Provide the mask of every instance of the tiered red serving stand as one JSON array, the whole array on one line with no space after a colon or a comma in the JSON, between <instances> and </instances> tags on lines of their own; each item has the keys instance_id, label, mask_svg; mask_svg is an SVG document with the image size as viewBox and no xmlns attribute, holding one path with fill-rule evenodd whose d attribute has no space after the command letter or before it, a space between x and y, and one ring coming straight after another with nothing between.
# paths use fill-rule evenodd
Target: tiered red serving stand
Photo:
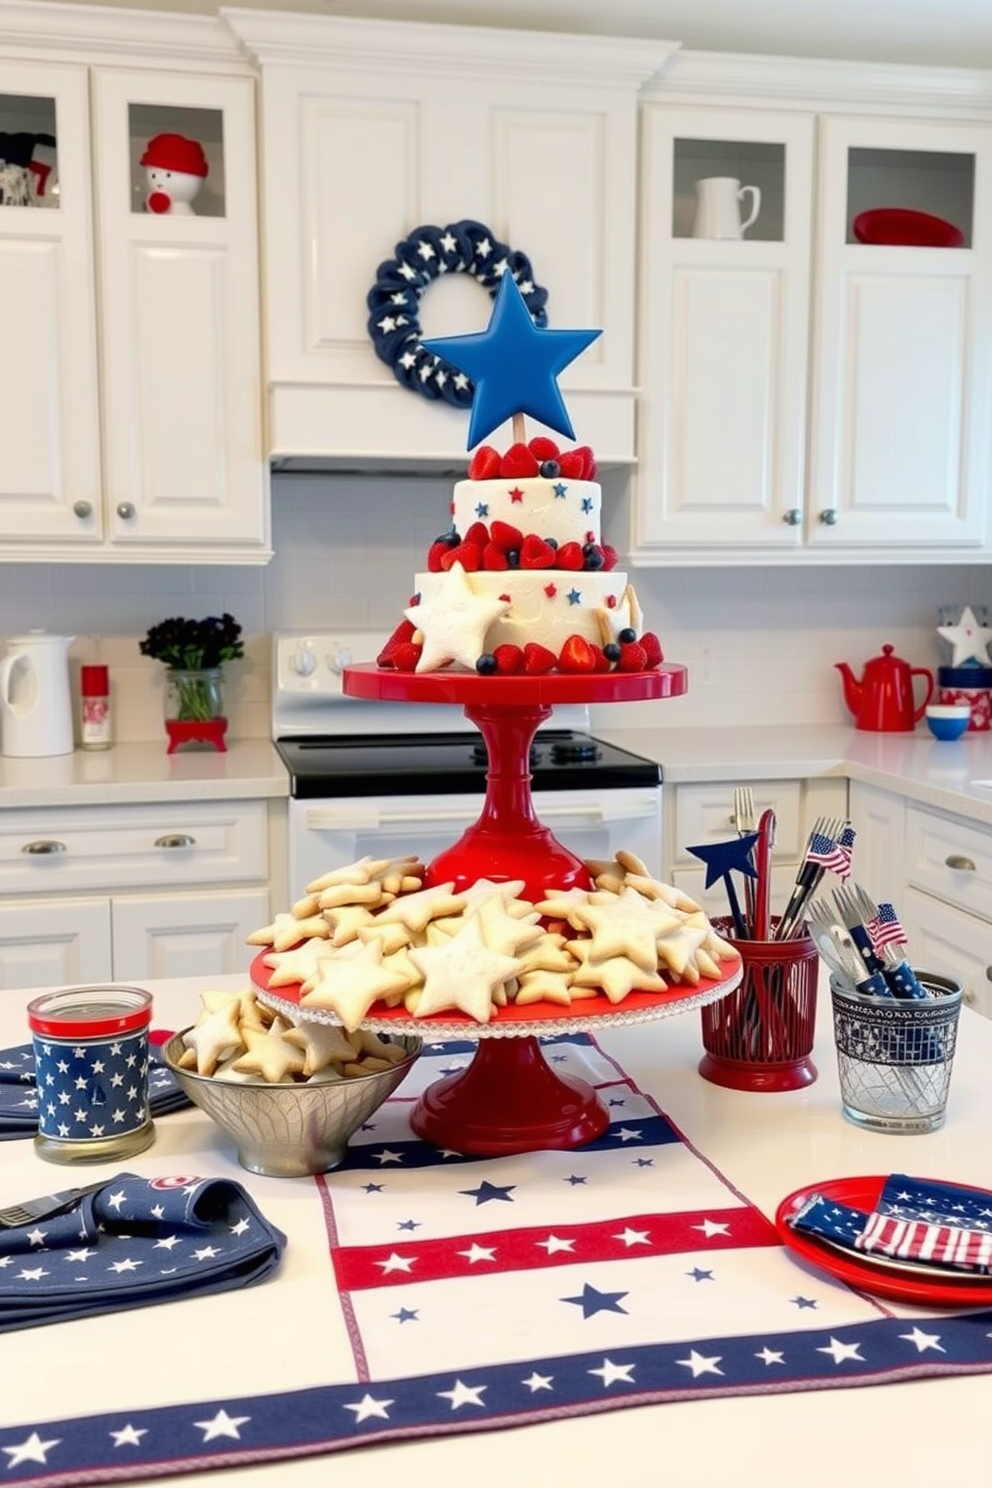
<instances>
[{"instance_id":1,"label":"tiered red serving stand","mask_svg":"<svg viewBox=\"0 0 992 1488\"><path fill-rule=\"evenodd\" d=\"M472 1040L477 1046L465 1069L433 1082L418 1100L410 1122L418 1135L441 1149L482 1156L576 1147L601 1136L610 1118L589 1083L554 1071L542 1054L540 1034L555 1034L651 1021L704 1006L731 992L741 980L740 962L734 962L723 977L658 993L633 992L615 1007L602 995L575 1000L567 1010L548 1004L501 1010L488 1025L456 1013L414 1018L402 1008L381 1010L362 1024L374 1032L411 1034L435 1041ZM584 863L539 822L533 806L528 760L533 736L557 704L620 702L676 697L687 691L687 668L673 663L642 673L486 677L468 674L394 672L367 663L344 669L344 693L368 700L459 704L483 736L488 752L487 787L480 819L427 866L426 885L453 882L456 892L483 878L524 881L523 896L538 902L551 890L594 886ZM268 971L260 953L250 969L260 999L300 1021L339 1022L334 1014L301 1006L299 987L268 988Z\"/></svg>"}]
</instances>

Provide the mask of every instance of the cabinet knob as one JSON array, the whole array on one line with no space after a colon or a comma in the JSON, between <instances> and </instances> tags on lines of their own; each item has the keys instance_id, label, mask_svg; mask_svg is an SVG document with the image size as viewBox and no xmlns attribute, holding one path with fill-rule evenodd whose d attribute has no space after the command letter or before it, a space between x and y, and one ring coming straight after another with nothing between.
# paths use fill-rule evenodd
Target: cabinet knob
<instances>
[{"instance_id":1,"label":"cabinet knob","mask_svg":"<svg viewBox=\"0 0 992 1488\"><path fill-rule=\"evenodd\" d=\"M838 514L836 510L832 508L822 510L819 514L819 520L821 524L829 526L836 525L838 518Z\"/></svg>"},{"instance_id":2,"label":"cabinet knob","mask_svg":"<svg viewBox=\"0 0 992 1488\"><path fill-rule=\"evenodd\" d=\"M798 508L793 508L786 511L783 516L783 520L786 524L794 527L800 525L802 521L802 511Z\"/></svg>"},{"instance_id":3,"label":"cabinet knob","mask_svg":"<svg viewBox=\"0 0 992 1488\"><path fill-rule=\"evenodd\" d=\"M975 863L969 858L958 855L950 855L945 860L945 865L954 870L974 872L977 871Z\"/></svg>"},{"instance_id":4,"label":"cabinet knob","mask_svg":"<svg viewBox=\"0 0 992 1488\"><path fill-rule=\"evenodd\" d=\"M134 503L123 501L117 504L116 511L118 516L123 520L129 521L134 518L136 511Z\"/></svg>"},{"instance_id":5,"label":"cabinet knob","mask_svg":"<svg viewBox=\"0 0 992 1488\"><path fill-rule=\"evenodd\" d=\"M42 855L55 854L67 851L66 844L54 839L40 839L23 845L21 852L33 855Z\"/></svg>"},{"instance_id":6,"label":"cabinet knob","mask_svg":"<svg viewBox=\"0 0 992 1488\"><path fill-rule=\"evenodd\" d=\"M992 965L986 967L986 979L992 982Z\"/></svg>"},{"instance_id":7,"label":"cabinet knob","mask_svg":"<svg viewBox=\"0 0 992 1488\"><path fill-rule=\"evenodd\" d=\"M195 838L187 834L176 833L163 836L155 840L154 847L170 850L188 848L196 846Z\"/></svg>"},{"instance_id":8,"label":"cabinet knob","mask_svg":"<svg viewBox=\"0 0 992 1488\"><path fill-rule=\"evenodd\" d=\"M81 499L73 503L73 512L80 520L85 519L91 516L93 508L91 502Z\"/></svg>"}]
</instances>

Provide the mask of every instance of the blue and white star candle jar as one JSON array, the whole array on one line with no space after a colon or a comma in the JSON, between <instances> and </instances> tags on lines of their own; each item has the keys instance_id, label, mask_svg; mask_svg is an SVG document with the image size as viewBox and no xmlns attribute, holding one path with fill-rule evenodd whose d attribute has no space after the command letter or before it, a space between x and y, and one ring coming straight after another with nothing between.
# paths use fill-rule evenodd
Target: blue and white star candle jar
<instances>
[{"instance_id":1,"label":"blue and white star candle jar","mask_svg":"<svg viewBox=\"0 0 992 1488\"><path fill-rule=\"evenodd\" d=\"M43 1159L62 1164L110 1161L131 1156L149 1147L155 1136L149 1105L149 1030L152 1000L149 992L129 986L95 985L65 988L38 996L27 1007L35 1058L39 1124L34 1147Z\"/></svg>"}]
</instances>

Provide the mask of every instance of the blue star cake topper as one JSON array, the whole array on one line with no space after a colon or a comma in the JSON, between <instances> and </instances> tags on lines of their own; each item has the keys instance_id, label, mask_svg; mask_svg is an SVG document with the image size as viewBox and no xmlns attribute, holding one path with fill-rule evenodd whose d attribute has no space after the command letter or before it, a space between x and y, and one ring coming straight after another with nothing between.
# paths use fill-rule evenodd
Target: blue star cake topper
<instances>
[{"instance_id":1,"label":"blue star cake topper","mask_svg":"<svg viewBox=\"0 0 992 1488\"><path fill-rule=\"evenodd\" d=\"M508 419L525 414L568 438L576 437L557 383L557 376L601 334L600 330L551 330L537 327L511 274L504 273L486 331L428 340L423 343L428 350L445 358L475 382L467 444L472 449Z\"/></svg>"}]
</instances>

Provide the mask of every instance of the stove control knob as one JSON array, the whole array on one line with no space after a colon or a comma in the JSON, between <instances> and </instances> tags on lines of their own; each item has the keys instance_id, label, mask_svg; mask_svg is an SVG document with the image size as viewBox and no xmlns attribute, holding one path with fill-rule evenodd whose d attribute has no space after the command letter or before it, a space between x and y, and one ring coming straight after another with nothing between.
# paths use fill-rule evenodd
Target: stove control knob
<instances>
[{"instance_id":1,"label":"stove control knob","mask_svg":"<svg viewBox=\"0 0 992 1488\"><path fill-rule=\"evenodd\" d=\"M300 646L292 654L289 659L290 670L297 676L304 678L312 675L316 666L316 659L312 651L304 646Z\"/></svg>"},{"instance_id":2,"label":"stove control knob","mask_svg":"<svg viewBox=\"0 0 992 1488\"><path fill-rule=\"evenodd\" d=\"M331 671L337 675L342 674L344 669L352 664L353 658L350 648L345 645L337 645L328 656L328 664Z\"/></svg>"}]
</instances>

